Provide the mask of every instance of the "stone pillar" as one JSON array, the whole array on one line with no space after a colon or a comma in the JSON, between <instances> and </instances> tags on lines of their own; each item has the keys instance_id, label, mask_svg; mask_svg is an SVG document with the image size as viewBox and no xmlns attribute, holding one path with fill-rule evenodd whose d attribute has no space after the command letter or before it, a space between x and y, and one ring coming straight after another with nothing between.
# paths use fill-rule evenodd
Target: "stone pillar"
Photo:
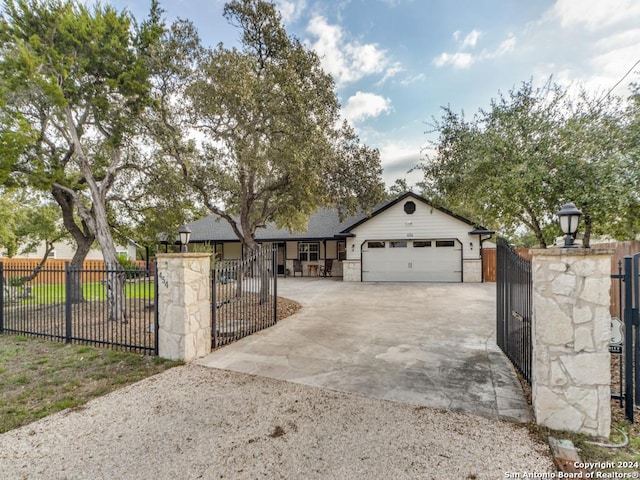
<instances>
[{"instance_id":1,"label":"stone pillar","mask_svg":"<svg viewBox=\"0 0 640 480\"><path fill-rule=\"evenodd\" d=\"M361 276L361 263L359 259L357 260L346 259L342 261L343 267L343 281L348 282L360 282L362 277Z\"/></svg>"},{"instance_id":2,"label":"stone pillar","mask_svg":"<svg viewBox=\"0 0 640 480\"><path fill-rule=\"evenodd\" d=\"M482 259L463 259L463 281L466 283L478 283L482 282Z\"/></svg>"},{"instance_id":3,"label":"stone pillar","mask_svg":"<svg viewBox=\"0 0 640 480\"><path fill-rule=\"evenodd\" d=\"M538 424L557 430L567 430L607 438L610 433L611 416L610 401L610 356L608 348L610 341L610 318L611 250L595 250L579 248L563 249L532 250L533 308L532 339L532 390L534 413Z\"/></svg>"},{"instance_id":4,"label":"stone pillar","mask_svg":"<svg viewBox=\"0 0 640 480\"><path fill-rule=\"evenodd\" d=\"M180 253L178 254L157 254L158 282L158 314L159 326L158 337L159 357L188 362L211 352L210 258L209 253Z\"/></svg>"}]
</instances>

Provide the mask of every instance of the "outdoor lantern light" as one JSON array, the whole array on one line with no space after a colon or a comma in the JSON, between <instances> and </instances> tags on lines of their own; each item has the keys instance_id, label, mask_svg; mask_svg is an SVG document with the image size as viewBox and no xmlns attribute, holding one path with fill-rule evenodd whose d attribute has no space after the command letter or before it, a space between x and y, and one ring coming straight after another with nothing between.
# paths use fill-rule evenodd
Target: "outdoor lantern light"
<instances>
[{"instance_id":1,"label":"outdoor lantern light","mask_svg":"<svg viewBox=\"0 0 640 480\"><path fill-rule=\"evenodd\" d=\"M187 243L188 245L190 239L191 231L186 225L183 225L178 231L180 238L181 248L181 252L187 252Z\"/></svg>"},{"instance_id":2,"label":"outdoor lantern light","mask_svg":"<svg viewBox=\"0 0 640 480\"><path fill-rule=\"evenodd\" d=\"M575 246L573 237L577 230L580 217L583 213L572 203L566 203L558 213L559 221L561 230L566 236L563 248L571 248Z\"/></svg>"}]
</instances>

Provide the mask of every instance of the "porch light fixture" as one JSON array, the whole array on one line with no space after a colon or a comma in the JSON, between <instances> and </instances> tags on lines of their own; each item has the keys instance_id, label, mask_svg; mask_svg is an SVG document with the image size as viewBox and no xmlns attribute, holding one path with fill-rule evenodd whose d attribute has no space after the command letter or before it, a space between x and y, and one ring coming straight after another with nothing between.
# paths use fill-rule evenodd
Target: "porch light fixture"
<instances>
[{"instance_id":1,"label":"porch light fixture","mask_svg":"<svg viewBox=\"0 0 640 480\"><path fill-rule=\"evenodd\" d=\"M183 253L187 252L187 243L188 245L190 239L191 231L186 225L183 225L178 231L180 238L181 248L181 252Z\"/></svg>"},{"instance_id":2,"label":"porch light fixture","mask_svg":"<svg viewBox=\"0 0 640 480\"><path fill-rule=\"evenodd\" d=\"M563 248L572 248L576 247L574 240L574 236L578 228L579 219L582 214L582 212L576 208L575 204L570 202L564 205L560 211L557 214L559 218L560 228L565 235L565 243Z\"/></svg>"}]
</instances>

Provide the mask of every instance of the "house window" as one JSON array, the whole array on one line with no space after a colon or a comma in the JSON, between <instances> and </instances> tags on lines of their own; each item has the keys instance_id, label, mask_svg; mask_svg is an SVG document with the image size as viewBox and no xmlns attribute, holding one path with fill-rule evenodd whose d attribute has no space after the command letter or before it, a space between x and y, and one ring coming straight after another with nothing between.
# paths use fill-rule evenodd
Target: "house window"
<instances>
[{"instance_id":1,"label":"house window","mask_svg":"<svg viewBox=\"0 0 640 480\"><path fill-rule=\"evenodd\" d=\"M436 247L454 247L455 245L455 241L453 240L439 240L441 241L436 241Z\"/></svg>"},{"instance_id":2,"label":"house window","mask_svg":"<svg viewBox=\"0 0 640 480\"><path fill-rule=\"evenodd\" d=\"M342 261L346 259L346 242L338 242L337 245L337 249L338 261Z\"/></svg>"},{"instance_id":3,"label":"house window","mask_svg":"<svg viewBox=\"0 0 640 480\"><path fill-rule=\"evenodd\" d=\"M385 248L385 242L375 241L369 241L371 242L367 242L367 247L370 248Z\"/></svg>"},{"instance_id":4,"label":"house window","mask_svg":"<svg viewBox=\"0 0 640 480\"><path fill-rule=\"evenodd\" d=\"M404 212L410 215L414 213L416 209L416 205L413 201L409 201L404 204Z\"/></svg>"},{"instance_id":5,"label":"house window","mask_svg":"<svg viewBox=\"0 0 640 480\"><path fill-rule=\"evenodd\" d=\"M319 257L319 243L301 242L299 245L299 260L304 261L318 261Z\"/></svg>"},{"instance_id":6,"label":"house window","mask_svg":"<svg viewBox=\"0 0 640 480\"><path fill-rule=\"evenodd\" d=\"M48 258L55 259L56 257L56 253L55 249L54 249L50 251L48 255Z\"/></svg>"},{"instance_id":7,"label":"house window","mask_svg":"<svg viewBox=\"0 0 640 480\"><path fill-rule=\"evenodd\" d=\"M407 246L407 241L391 241L390 244L390 248L406 248Z\"/></svg>"},{"instance_id":8,"label":"house window","mask_svg":"<svg viewBox=\"0 0 640 480\"><path fill-rule=\"evenodd\" d=\"M413 247L416 248L432 247L432 242L430 241L414 241L413 243Z\"/></svg>"}]
</instances>

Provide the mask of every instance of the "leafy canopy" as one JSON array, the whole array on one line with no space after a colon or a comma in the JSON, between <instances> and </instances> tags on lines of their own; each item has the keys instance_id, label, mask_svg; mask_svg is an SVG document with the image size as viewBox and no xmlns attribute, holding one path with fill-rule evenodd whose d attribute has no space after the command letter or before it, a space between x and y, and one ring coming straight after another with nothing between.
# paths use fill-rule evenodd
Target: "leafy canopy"
<instances>
[{"instance_id":1,"label":"leafy canopy","mask_svg":"<svg viewBox=\"0 0 640 480\"><path fill-rule=\"evenodd\" d=\"M318 57L298 40L288 35L273 4L258 0L239 0L228 3L224 10L225 17L242 31L242 48L228 48L221 44L210 50L202 49L190 24L175 25L165 40L165 45L181 45L183 50L165 48L157 53L167 59L166 51L181 52L170 58L173 66L158 84L156 95L159 107L149 128L159 145L158 156L179 166L182 177L205 208L227 220L245 245L252 248L257 229L270 221L293 230L303 229L309 217L318 206L336 206L346 213L352 212L360 206L371 206L383 196L379 152L361 144L349 125L339 123L339 107L332 78L322 70Z\"/></svg>"},{"instance_id":2,"label":"leafy canopy","mask_svg":"<svg viewBox=\"0 0 640 480\"><path fill-rule=\"evenodd\" d=\"M556 213L565 202L573 201L584 213L584 244L588 247L591 234L605 234L623 237L633 234L629 216L636 217L637 196L625 194L635 189L630 171L639 167L629 156L623 144L624 133L622 109L617 98L597 100L583 92L573 96L569 90L549 82L537 89L530 80L508 94L492 100L488 109L482 109L470 120L446 107L441 119L434 122L434 131L440 135L434 146L437 154L420 164L424 174L423 187L426 193L455 210L471 216L513 237L527 237L523 230L534 236L538 245L544 247L559 234Z\"/></svg>"}]
</instances>

